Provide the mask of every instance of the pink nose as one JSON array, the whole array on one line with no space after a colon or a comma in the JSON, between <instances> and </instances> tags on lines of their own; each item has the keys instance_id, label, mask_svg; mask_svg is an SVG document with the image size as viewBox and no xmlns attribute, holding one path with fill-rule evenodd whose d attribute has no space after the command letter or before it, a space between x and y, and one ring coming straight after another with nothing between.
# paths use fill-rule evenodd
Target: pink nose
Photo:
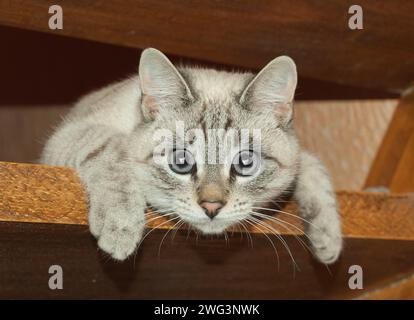
<instances>
[{"instance_id":1,"label":"pink nose","mask_svg":"<svg viewBox=\"0 0 414 320\"><path fill-rule=\"evenodd\" d=\"M224 205L224 203L220 201L204 201L200 203L200 205L204 210L207 216L212 219L218 214L220 210Z\"/></svg>"}]
</instances>

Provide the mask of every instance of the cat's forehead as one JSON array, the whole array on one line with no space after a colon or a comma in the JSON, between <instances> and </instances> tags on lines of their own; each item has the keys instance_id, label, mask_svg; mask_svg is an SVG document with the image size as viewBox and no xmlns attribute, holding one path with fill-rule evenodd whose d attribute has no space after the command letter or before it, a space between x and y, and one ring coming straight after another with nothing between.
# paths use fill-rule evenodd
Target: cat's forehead
<instances>
[{"instance_id":1,"label":"cat's forehead","mask_svg":"<svg viewBox=\"0 0 414 320\"><path fill-rule=\"evenodd\" d=\"M184 67L179 69L179 70L189 85L191 91L200 99L207 102L212 101L219 103L229 103L234 97L239 96L253 77L252 73L229 72L210 69L190 67Z\"/></svg>"}]
</instances>

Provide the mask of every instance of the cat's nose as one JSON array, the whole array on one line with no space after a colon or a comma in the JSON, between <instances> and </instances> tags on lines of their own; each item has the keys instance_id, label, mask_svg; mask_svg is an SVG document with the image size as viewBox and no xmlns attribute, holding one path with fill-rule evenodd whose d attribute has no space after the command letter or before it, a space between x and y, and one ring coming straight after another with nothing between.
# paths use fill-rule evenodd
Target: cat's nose
<instances>
[{"instance_id":1,"label":"cat's nose","mask_svg":"<svg viewBox=\"0 0 414 320\"><path fill-rule=\"evenodd\" d=\"M221 201L202 201L200 204L207 216L211 219L212 219L218 214L220 210L224 205L225 204Z\"/></svg>"}]
</instances>

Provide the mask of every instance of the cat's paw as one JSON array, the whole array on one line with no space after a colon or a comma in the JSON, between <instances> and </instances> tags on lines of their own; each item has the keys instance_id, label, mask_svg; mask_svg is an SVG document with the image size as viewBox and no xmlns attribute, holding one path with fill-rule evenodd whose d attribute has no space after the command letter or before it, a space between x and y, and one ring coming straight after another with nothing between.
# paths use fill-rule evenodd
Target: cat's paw
<instances>
[{"instance_id":1,"label":"cat's paw","mask_svg":"<svg viewBox=\"0 0 414 320\"><path fill-rule=\"evenodd\" d=\"M342 235L340 227L340 222L336 210L328 215L321 215L312 222L307 231L311 245L312 250L317 259L323 263L328 264L332 264L337 260L341 253L343 245Z\"/></svg>"},{"instance_id":2,"label":"cat's paw","mask_svg":"<svg viewBox=\"0 0 414 320\"><path fill-rule=\"evenodd\" d=\"M323 263L327 264L331 264L335 262L338 258L342 250L342 239L340 235L330 235L326 233L321 232L317 232L310 236L311 242L311 247L316 258Z\"/></svg>"},{"instance_id":3,"label":"cat's paw","mask_svg":"<svg viewBox=\"0 0 414 320\"><path fill-rule=\"evenodd\" d=\"M135 250L138 244L142 237L143 229L144 225L139 226L138 230L128 227L120 228L117 226L104 227L100 236L98 240L98 244L99 248L110 255L116 260L122 261L129 257Z\"/></svg>"},{"instance_id":4,"label":"cat's paw","mask_svg":"<svg viewBox=\"0 0 414 320\"><path fill-rule=\"evenodd\" d=\"M99 248L116 260L124 260L130 256L135 250L139 242L142 238L145 226L144 202L137 199L129 199L125 204L113 194L112 197L96 197L92 196L90 200L89 225L90 231L97 239Z\"/></svg>"}]
</instances>

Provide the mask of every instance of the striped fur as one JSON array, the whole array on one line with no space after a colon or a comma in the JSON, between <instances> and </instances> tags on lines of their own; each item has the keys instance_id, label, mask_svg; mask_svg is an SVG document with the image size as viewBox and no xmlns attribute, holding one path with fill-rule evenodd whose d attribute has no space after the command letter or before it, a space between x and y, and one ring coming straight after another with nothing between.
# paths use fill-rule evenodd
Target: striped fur
<instances>
[{"instance_id":1,"label":"striped fur","mask_svg":"<svg viewBox=\"0 0 414 320\"><path fill-rule=\"evenodd\" d=\"M89 195L89 221L91 233L98 239L98 246L117 260L124 260L133 253L142 237L144 226L144 209L149 204L163 212L174 211L180 219L206 234L219 233L249 217L254 206L263 206L264 202L291 192L299 202L302 216L311 222L306 229L316 256L323 262L330 263L336 260L342 247L340 223L330 179L324 168L315 157L301 150L291 125L293 96L296 85L296 71L292 61L285 57L275 59L256 76L249 73L232 73L207 69L182 67L177 70L162 53L154 49L146 49L141 58L139 76L132 77L91 93L79 101L48 141L43 151L42 162L53 165L73 167L77 170ZM261 170L252 177L237 176L232 169L232 160L241 148L225 144L219 163L211 164L202 162L208 157L206 145L213 140L219 145L226 139L236 139L242 129L260 130ZM186 135L182 142L195 157L197 165L191 174L180 175L173 172L166 161L155 162L153 154L160 142L153 137L161 130L168 130L177 136L177 121L182 121ZM226 204L214 219L207 217L198 203L206 199ZM212 129L220 130L221 134L210 134ZM166 157L171 150L166 149L162 156ZM191 136L194 130L201 134ZM205 145L197 143L201 138ZM242 148L250 148L250 142Z\"/></svg>"}]
</instances>

